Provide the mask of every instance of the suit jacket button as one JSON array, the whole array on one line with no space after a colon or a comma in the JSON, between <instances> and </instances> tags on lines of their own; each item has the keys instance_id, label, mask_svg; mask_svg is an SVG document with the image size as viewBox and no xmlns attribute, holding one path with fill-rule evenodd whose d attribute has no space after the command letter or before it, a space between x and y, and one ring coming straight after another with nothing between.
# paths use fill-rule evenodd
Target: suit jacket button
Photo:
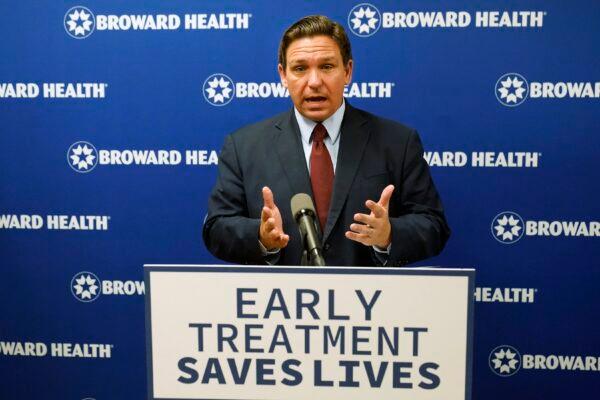
<instances>
[{"instance_id":1,"label":"suit jacket button","mask_svg":"<svg viewBox=\"0 0 600 400\"><path fill-rule=\"evenodd\" d=\"M331 247L329 243L325 243L323 247L324 252L325 251L328 251L330 248Z\"/></svg>"}]
</instances>

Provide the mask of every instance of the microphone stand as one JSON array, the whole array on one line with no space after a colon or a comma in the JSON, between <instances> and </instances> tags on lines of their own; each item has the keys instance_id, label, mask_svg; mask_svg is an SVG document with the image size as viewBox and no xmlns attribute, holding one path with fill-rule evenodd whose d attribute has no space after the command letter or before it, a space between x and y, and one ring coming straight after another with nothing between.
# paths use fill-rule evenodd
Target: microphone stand
<instances>
[{"instance_id":1,"label":"microphone stand","mask_svg":"<svg viewBox=\"0 0 600 400\"><path fill-rule=\"evenodd\" d=\"M320 245L321 239L320 229L314 221L316 221L314 214L309 210L303 209L299 212L300 216L296 219L300 222L303 218L305 223L299 223L300 233L303 250L301 262L301 265L306 266L326 266ZM307 224L312 224L315 229L306 229Z\"/></svg>"}]
</instances>

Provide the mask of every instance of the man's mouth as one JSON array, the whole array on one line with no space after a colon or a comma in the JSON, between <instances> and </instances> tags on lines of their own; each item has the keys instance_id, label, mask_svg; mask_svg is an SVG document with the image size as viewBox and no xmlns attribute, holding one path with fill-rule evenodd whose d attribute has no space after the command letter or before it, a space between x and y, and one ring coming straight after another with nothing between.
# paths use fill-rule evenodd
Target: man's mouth
<instances>
[{"instance_id":1,"label":"man's mouth","mask_svg":"<svg viewBox=\"0 0 600 400\"><path fill-rule=\"evenodd\" d=\"M311 97L306 97L305 100L306 102L315 104L326 101L327 99L326 97L322 96L309 96Z\"/></svg>"}]
</instances>

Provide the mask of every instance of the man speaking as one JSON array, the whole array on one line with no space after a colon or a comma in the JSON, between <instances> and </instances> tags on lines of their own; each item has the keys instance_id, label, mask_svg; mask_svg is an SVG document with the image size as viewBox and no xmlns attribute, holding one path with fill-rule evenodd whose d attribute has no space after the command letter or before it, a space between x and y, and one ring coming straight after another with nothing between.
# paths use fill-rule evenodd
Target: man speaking
<instances>
[{"instance_id":1,"label":"man speaking","mask_svg":"<svg viewBox=\"0 0 600 400\"><path fill-rule=\"evenodd\" d=\"M278 69L282 84L288 88L294 106L292 110L243 128L226 137L219 160L218 180L209 198L208 213L203 229L203 239L210 252L222 260L242 264L266 264L299 265L304 251L302 240L291 210L290 200L296 193L308 193L313 200L320 232L323 257L328 266L400 266L438 254L443 248L450 234L440 199L432 181L418 134L412 129L352 107L343 97L344 87L351 82L353 67L350 42L342 26L324 16L307 16L286 29L279 46Z\"/></svg>"}]
</instances>

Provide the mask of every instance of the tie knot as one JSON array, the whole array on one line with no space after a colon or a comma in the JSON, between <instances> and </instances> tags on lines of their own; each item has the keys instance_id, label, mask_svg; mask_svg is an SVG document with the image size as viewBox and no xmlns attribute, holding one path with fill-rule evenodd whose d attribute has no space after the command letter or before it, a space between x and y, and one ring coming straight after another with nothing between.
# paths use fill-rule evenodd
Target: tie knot
<instances>
[{"instance_id":1,"label":"tie knot","mask_svg":"<svg viewBox=\"0 0 600 400\"><path fill-rule=\"evenodd\" d=\"M312 135L312 140L318 143L322 143L324 140L328 135L328 133L326 129L323 125L322 123L318 123L313 130Z\"/></svg>"}]
</instances>

